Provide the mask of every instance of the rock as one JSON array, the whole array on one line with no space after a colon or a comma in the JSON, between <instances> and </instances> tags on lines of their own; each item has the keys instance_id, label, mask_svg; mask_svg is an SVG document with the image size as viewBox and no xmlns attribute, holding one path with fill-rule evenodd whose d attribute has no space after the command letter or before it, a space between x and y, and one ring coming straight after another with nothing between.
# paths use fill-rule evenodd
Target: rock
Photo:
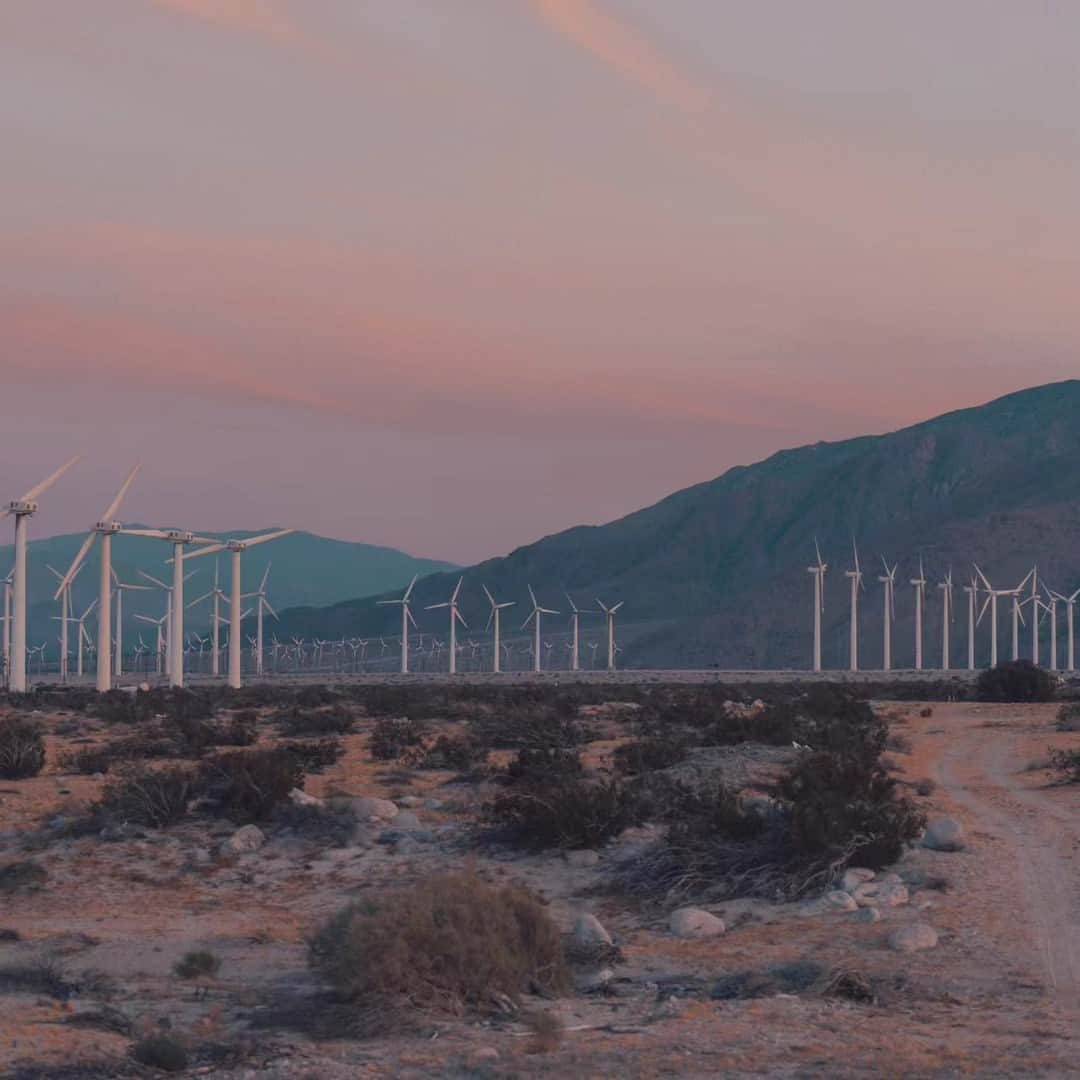
<instances>
[{"instance_id":1,"label":"rock","mask_svg":"<svg viewBox=\"0 0 1080 1080\"><path fill-rule=\"evenodd\" d=\"M240 854L252 852L261 848L266 843L266 836L258 826L251 824L242 827L232 834L222 845L222 851L231 854Z\"/></svg>"},{"instance_id":2,"label":"rock","mask_svg":"<svg viewBox=\"0 0 1080 1080\"><path fill-rule=\"evenodd\" d=\"M859 909L855 899L848 893L841 890L835 890L822 896L807 901L798 909L797 914L806 917L811 917L833 913L848 912Z\"/></svg>"},{"instance_id":3,"label":"rock","mask_svg":"<svg viewBox=\"0 0 1080 1080\"><path fill-rule=\"evenodd\" d=\"M320 807L324 805L323 800L310 795L298 788L294 788L289 792L288 799L295 805L301 806Z\"/></svg>"},{"instance_id":4,"label":"rock","mask_svg":"<svg viewBox=\"0 0 1080 1080\"><path fill-rule=\"evenodd\" d=\"M444 800L434 797L430 797L423 800L423 808L430 811L435 811L439 810L445 805Z\"/></svg>"},{"instance_id":5,"label":"rock","mask_svg":"<svg viewBox=\"0 0 1080 1080\"><path fill-rule=\"evenodd\" d=\"M422 828L421 822L417 815L411 811L400 811L392 820L395 829L405 831Z\"/></svg>"},{"instance_id":6,"label":"rock","mask_svg":"<svg viewBox=\"0 0 1080 1080\"><path fill-rule=\"evenodd\" d=\"M909 900L909 893L907 887L901 883L893 882L867 882L858 887L852 895L859 907L894 907L907 904Z\"/></svg>"},{"instance_id":7,"label":"rock","mask_svg":"<svg viewBox=\"0 0 1080 1080\"><path fill-rule=\"evenodd\" d=\"M187 854L187 862L192 867L200 867L209 865L212 861L212 856L210 851L206 848L197 847L190 850Z\"/></svg>"},{"instance_id":8,"label":"rock","mask_svg":"<svg viewBox=\"0 0 1080 1080\"><path fill-rule=\"evenodd\" d=\"M590 850L578 850L568 852L565 857L567 864L575 868L584 868L596 866L600 860L600 856L596 851Z\"/></svg>"},{"instance_id":9,"label":"rock","mask_svg":"<svg viewBox=\"0 0 1080 1080\"><path fill-rule=\"evenodd\" d=\"M938 935L932 927L925 923L915 923L897 929L889 937L889 944L895 951L904 952L911 952L934 948L938 943Z\"/></svg>"},{"instance_id":10,"label":"rock","mask_svg":"<svg viewBox=\"0 0 1080 1080\"><path fill-rule=\"evenodd\" d=\"M422 807L425 801L422 797L415 795L406 795L398 799L399 806L410 808Z\"/></svg>"},{"instance_id":11,"label":"rock","mask_svg":"<svg viewBox=\"0 0 1080 1080\"><path fill-rule=\"evenodd\" d=\"M944 817L935 820L929 823L922 841L923 846L932 850L944 852L956 852L964 849L966 845L963 825L954 818Z\"/></svg>"},{"instance_id":12,"label":"rock","mask_svg":"<svg viewBox=\"0 0 1080 1080\"><path fill-rule=\"evenodd\" d=\"M596 970L576 974L574 978L575 988L580 992L587 993L602 990L614 977L614 972L611 968L606 967Z\"/></svg>"},{"instance_id":13,"label":"rock","mask_svg":"<svg viewBox=\"0 0 1080 1080\"><path fill-rule=\"evenodd\" d=\"M578 919L573 932L574 944L579 947L586 948L595 947L599 945L609 945L613 943L611 935L594 915L585 913L581 915Z\"/></svg>"},{"instance_id":14,"label":"rock","mask_svg":"<svg viewBox=\"0 0 1080 1080\"><path fill-rule=\"evenodd\" d=\"M470 1067L477 1067L488 1063L497 1062L500 1058L499 1052L494 1046L483 1046L475 1049L469 1053L467 1061Z\"/></svg>"},{"instance_id":15,"label":"rock","mask_svg":"<svg viewBox=\"0 0 1080 1080\"><path fill-rule=\"evenodd\" d=\"M865 868L852 867L845 871L841 879L840 888L847 892L851 893L862 884L874 880L875 876L875 871Z\"/></svg>"},{"instance_id":16,"label":"rock","mask_svg":"<svg viewBox=\"0 0 1080 1080\"><path fill-rule=\"evenodd\" d=\"M880 910L874 907L864 907L857 910L853 920L862 923L875 923L881 921L882 916Z\"/></svg>"},{"instance_id":17,"label":"rock","mask_svg":"<svg viewBox=\"0 0 1080 1080\"><path fill-rule=\"evenodd\" d=\"M352 800L352 806L359 820L369 820L374 819L386 821L394 820L398 815L399 811L397 805L393 801L372 797L363 797Z\"/></svg>"},{"instance_id":18,"label":"rock","mask_svg":"<svg viewBox=\"0 0 1080 1080\"><path fill-rule=\"evenodd\" d=\"M409 856L418 854L423 846L410 836L406 835L398 839L394 845L394 852L398 855Z\"/></svg>"},{"instance_id":19,"label":"rock","mask_svg":"<svg viewBox=\"0 0 1080 1080\"><path fill-rule=\"evenodd\" d=\"M714 915L702 909L691 907L685 907L672 912L669 921L669 928L672 934L682 939L702 939L722 935L726 929L724 922Z\"/></svg>"}]
</instances>

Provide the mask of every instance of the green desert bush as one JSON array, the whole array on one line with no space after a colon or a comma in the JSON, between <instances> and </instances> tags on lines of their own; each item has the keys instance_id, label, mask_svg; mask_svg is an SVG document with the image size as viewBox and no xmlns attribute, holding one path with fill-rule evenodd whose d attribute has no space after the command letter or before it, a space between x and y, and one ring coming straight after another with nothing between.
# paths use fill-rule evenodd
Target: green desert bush
<instances>
[{"instance_id":1,"label":"green desert bush","mask_svg":"<svg viewBox=\"0 0 1080 1080\"><path fill-rule=\"evenodd\" d=\"M518 885L490 885L473 872L439 873L403 888L369 894L362 902L348 906L323 925L310 942L310 964L340 998L368 1016L376 1029L401 1023L403 1011L421 1008L459 1015L490 1010L499 994L516 1002L528 990L557 995L567 989L570 982L559 930L539 899Z\"/></svg>"},{"instance_id":2,"label":"green desert bush","mask_svg":"<svg viewBox=\"0 0 1080 1080\"><path fill-rule=\"evenodd\" d=\"M304 769L295 755L279 748L237 750L219 754L204 761L200 771L200 792L215 809L239 825L268 820L277 806L286 800L291 789L303 787Z\"/></svg>"},{"instance_id":3,"label":"green desert bush","mask_svg":"<svg viewBox=\"0 0 1080 1080\"><path fill-rule=\"evenodd\" d=\"M981 701L1023 703L1048 702L1054 699L1056 689L1055 682L1051 674L1028 660L1001 662L995 667L986 670L981 673L976 684L976 697Z\"/></svg>"},{"instance_id":4,"label":"green desert bush","mask_svg":"<svg viewBox=\"0 0 1080 1080\"><path fill-rule=\"evenodd\" d=\"M44 739L38 725L15 714L0 718L0 778L10 780L30 778L40 773L45 764L46 754Z\"/></svg>"},{"instance_id":5,"label":"green desert bush","mask_svg":"<svg viewBox=\"0 0 1080 1080\"><path fill-rule=\"evenodd\" d=\"M176 963L173 968L174 974L183 979L208 978L216 975L221 965L220 957L208 950L194 950L186 953Z\"/></svg>"}]
</instances>

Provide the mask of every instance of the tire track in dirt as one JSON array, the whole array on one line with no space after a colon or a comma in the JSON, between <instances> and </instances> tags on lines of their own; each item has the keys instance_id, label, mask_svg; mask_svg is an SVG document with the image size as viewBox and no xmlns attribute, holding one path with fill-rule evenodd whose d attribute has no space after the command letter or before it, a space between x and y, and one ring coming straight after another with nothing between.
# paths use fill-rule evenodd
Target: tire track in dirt
<instances>
[{"instance_id":1,"label":"tire track in dirt","mask_svg":"<svg viewBox=\"0 0 1080 1080\"><path fill-rule=\"evenodd\" d=\"M1014 912L1018 921L1027 923L1047 988L1062 1004L1075 1009L1080 1003L1080 866L1074 853L1080 849L1080 828L1074 819L1037 790L1026 786L1016 771L1020 763L1016 737L1000 731L969 727L955 730L948 749L935 763L937 778L950 797L973 815L981 830L996 836L1004 845L1025 900L1024 909Z\"/></svg>"}]
</instances>

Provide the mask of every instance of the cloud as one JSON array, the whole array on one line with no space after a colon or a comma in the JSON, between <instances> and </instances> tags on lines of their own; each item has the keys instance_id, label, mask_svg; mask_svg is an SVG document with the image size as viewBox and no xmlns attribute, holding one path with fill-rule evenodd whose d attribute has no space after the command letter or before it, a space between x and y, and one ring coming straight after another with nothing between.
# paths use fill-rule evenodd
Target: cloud
<instances>
[{"instance_id":1,"label":"cloud","mask_svg":"<svg viewBox=\"0 0 1080 1080\"><path fill-rule=\"evenodd\" d=\"M602 10L594 0L532 0L534 10L554 30L622 76L665 101L688 111L698 111L706 102L705 91L671 65L645 36L629 24Z\"/></svg>"}]
</instances>

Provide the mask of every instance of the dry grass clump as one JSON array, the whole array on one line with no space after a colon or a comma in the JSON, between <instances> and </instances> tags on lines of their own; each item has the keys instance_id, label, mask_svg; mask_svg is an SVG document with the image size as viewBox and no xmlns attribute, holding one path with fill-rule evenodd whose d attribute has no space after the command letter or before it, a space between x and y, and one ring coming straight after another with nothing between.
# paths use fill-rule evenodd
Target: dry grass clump
<instances>
[{"instance_id":1,"label":"dry grass clump","mask_svg":"<svg viewBox=\"0 0 1080 1080\"><path fill-rule=\"evenodd\" d=\"M531 1054L551 1053L558 1049L562 1041L564 1030L564 1025L560 1017L551 1010L536 1010L523 1016L522 1021L532 1034L526 1048L527 1052Z\"/></svg>"},{"instance_id":2,"label":"dry grass clump","mask_svg":"<svg viewBox=\"0 0 1080 1080\"><path fill-rule=\"evenodd\" d=\"M48 876L46 869L39 864L28 860L8 863L0 868L0 893L7 894L38 891L42 888Z\"/></svg>"},{"instance_id":3,"label":"dry grass clump","mask_svg":"<svg viewBox=\"0 0 1080 1080\"><path fill-rule=\"evenodd\" d=\"M239 750L218 755L205 761L200 772L200 782L204 795L215 804L218 811L236 823L241 825L269 819L277 806L285 801L292 789L302 787L304 780L304 771L296 756L289 751L277 748Z\"/></svg>"},{"instance_id":4,"label":"dry grass clump","mask_svg":"<svg viewBox=\"0 0 1080 1080\"><path fill-rule=\"evenodd\" d=\"M619 745L613 752L613 764L616 771L623 775L636 776L668 768L682 762L688 755L690 742L685 736L678 733L671 733L664 735L646 735Z\"/></svg>"},{"instance_id":5,"label":"dry grass clump","mask_svg":"<svg viewBox=\"0 0 1080 1080\"><path fill-rule=\"evenodd\" d=\"M336 764L344 754L345 747L339 738L324 738L320 739L283 741L277 744L277 748L294 756L306 774L320 773Z\"/></svg>"},{"instance_id":6,"label":"dry grass clump","mask_svg":"<svg viewBox=\"0 0 1080 1080\"><path fill-rule=\"evenodd\" d=\"M196 777L189 769L177 766L154 770L142 765L130 765L121 770L105 787L100 800L95 807L96 816L111 822L139 825L152 828L165 828L178 822L186 815L189 803L197 794Z\"/></svg>"},{"instance_id":7,"label":"dry grass clump","mask_svg":"<svg viewBox=\"0 0 1080 1080\"><path fill-rule=\"evenodd\" d=\"M165 1072L181 1072L188 1068L189 1057L186 1047L174 1037L164 1034L153 1034L140 1039L131 1046L130 1053L132 1058L140 1064Z\"/></svg>"},{"instance_id":8,"label":"dry grass clump","mask_svg":"<svg viewBox=\"0 0 1080 1080\"><path fill-rule=\"evenodd\" d=\"M478 769L486 764L489 754L488 747L480 740L472 735L457 737L442 734L418 754L415 764L417 768L425 770L452 770L460 772L467 772Z\"/></svg>"},{"instance_id":9,"label":"dry grass clump","mask_svg":"<svg viewBox=\"0 0 1080 1080\"><path fill-rule=\"evenodd\" d=\"M838 998L866 1004L876 1004L877 996L872 980L863 973L854 969L838 969L833 971L823 991L823 995L828 998Z\"/></svg>"},{"instance_id":10,"label":"dry grass clump","mask_svg":"<svg viewBox=\"0 0 1080 1080\"><path fill-rule=\"evenodd\" d=\"M1062 750L1051 750L1049 752L1049 765L1051 769L1059 773L1062 781L1066 783L1080 783L1080 749Z\"/></svg>"},{"instance_id":11,"label":"dry grass clump","mask_svg":"<svg viewBox=\"0 0 1080 1080\"><path fill-rule=\"evenodd\" d=\"M560 934L541 902L524 888L514 885L494 886L468 871L436 874L409 887L377 893L333 916L310 941L310 963L342 1000L352 1003L372 1032L400 1025L410 1009L430 1009L460 1015L468 1011L488 1011L501 996L515 1002L528 990L561 993L570 985Z\"/></svg>"},{"instance_id":12,"label":"dry grass clump","mask_svg":"<svg viewBox=\"0 0 1080 1080\"><path fill-rule=\"evenodd\" d=\"M350 733L355 727L355 717L347 707L339 703L334 703L327 707L307 708L297 705L280 713L278 717L283 734L292 737L301 736L338 736Z\"/></svg>"},{"instance_id":13,"label":"dry grass clump","mask_svg":"<svg viewBox=\"0 0 1080 1080\"><path fill-rule=\"evenodd\" d=\"M15 714L0 718L0 778L10 780L23 779L35 776L44 768L46 755L44 740L38 725Z\"/></svg>"},{"instance_id":14,"label":"dry grass clump","mask_svg":"<svg viewBox=\"0 0 1080 1080\"><path fill-rule=\"evenodd\" d=\"M220 957L208 950L194 950L186 953L173 967L173 972L180 978L186 979L205 978L214 976L220 968L221 964Z\"/></svg>"},{"instance_id":15,"label":"dry grass clump","mask_svg":"<svg viewBox=\"0 0 1080 1080\"><path fill-rule=\"evenodd\" d=\"M368 748L373 759L381 761L395 760L403 755L406 751L417 750L423 747L427 733L426 725L421 721L404 717L382 718L376 721L369 739Z\"/></svg>"},{"instance_id":16,"label":"dry grass clump","mask_svg":"<svg viewBox=\"0 0 1080 1080\"><path fill-rule=\"evenodd\" d=\"M1056 689L1054 679L1049 673L1028 660L1019 660L999 663L996 667L983 671L976 682L976 697L979 701L1024 703L1053 701Z\"/></svg>"},{"instance_id":17,"label":"dry grass clump","mask_svg":"<svg viewBox=\"0 0 1080 1080\"><path fill-rule=\"evenodd\" d=\"M1057 730L1063 732L1080 732L1080 702L1069 702L1060 707L1057 717Z\"/></svg>"}]
</instances>

